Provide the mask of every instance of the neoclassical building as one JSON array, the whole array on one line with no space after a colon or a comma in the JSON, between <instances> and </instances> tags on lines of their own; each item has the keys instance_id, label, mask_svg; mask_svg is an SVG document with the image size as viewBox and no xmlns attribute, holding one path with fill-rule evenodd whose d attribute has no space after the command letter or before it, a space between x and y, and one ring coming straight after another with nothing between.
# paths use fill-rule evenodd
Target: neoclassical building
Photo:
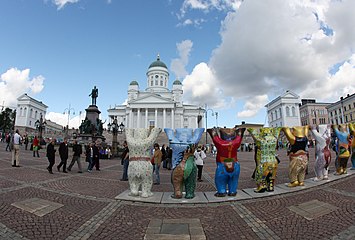
<instances>
[{"instance_id":1,"label":"neoclassical building","mask_svg":"<svg viewBox=\"0 0 355 240\"><path fill-rule=\"evenodd\" d=\"M33 132L37 129L36 128L35 124L37 120L39 120L41 116L45 117L48 106L46 105L42 102L35 99L31 97L25 93L18 97L17 99L16 118L15 123L15 127L18 128L23 131L28 132Z\"/></svg>"},{"instance_id":2,"label":"neoclassical building","mask_svg":"<svg viewBox=\"0 0 355 240\"><path fill-rule=\"evenodd\" d=\"M136 81L132 81L128 87L127 105L115 105L115 107L108 109L108 116L112 119L117 118L117 122L125 124L125 128L146 128L150 127L171 128L196 128L204 126L203 119L205 109L198 106L185 104L183 102L183 93L182 84L179 80L175 80L172 85L172 90L169 89L169 72L165 63L161 61L158 54L157 60L150 64L146 73L146 87L144 91L140 90L139 83Z\"/></svg>"},{"instance_id":3,"label":"neoclassical building","mask_svg":"<svg viewBox=\"0 0 355 240\"><path fill-rule=\"evenodd\" d=\"M264 106L267 108L268 123L269 127L286 127L301 126L299 106L301 102L300 96L293 92L288 89L285 93L279 96Z\"/></svg>"}]
</instances>

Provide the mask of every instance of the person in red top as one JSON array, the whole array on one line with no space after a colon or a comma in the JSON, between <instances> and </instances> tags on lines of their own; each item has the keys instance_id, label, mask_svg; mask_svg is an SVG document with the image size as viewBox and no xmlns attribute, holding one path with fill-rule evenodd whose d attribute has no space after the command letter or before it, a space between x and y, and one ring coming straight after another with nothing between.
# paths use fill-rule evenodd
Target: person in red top
<instances>
[{"instance_id":1,"label":"person in red top","mask_svg":"<svg viewBox=\"0 0 355 240\"><path fill-rule=\"evenodd\" d=\"M39 138L38 140L37 136L35 136L32 143L33 147L32 145L33 151L33 156L34 158L36 153L38 158L39 156Z\"/></svg>"},{"instance_id":2,"label":"person in red top","mask_svg":"<svg viewBox=\"0 0 355 240\"><path fill-rule=\"evenodd\" d=\"M240 166L238 162L237 155L238 148L240 147L245 129L246 128L235 129L237 128L213 128L207 130L211 137L217 149L217 153L216 160L217 166L215 176L215 182L217 190L216 197L222 197L226 196L227 192L227 184L228 186L228 196L236 196L240 171Z\"/></svg>"}]
</instances>

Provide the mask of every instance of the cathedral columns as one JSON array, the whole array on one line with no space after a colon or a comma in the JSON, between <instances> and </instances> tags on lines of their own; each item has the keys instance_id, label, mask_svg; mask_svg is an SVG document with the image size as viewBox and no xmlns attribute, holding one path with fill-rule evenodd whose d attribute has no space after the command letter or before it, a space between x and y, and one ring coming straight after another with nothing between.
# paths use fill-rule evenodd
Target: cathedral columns
<instances>
[{"instance_id":1,"label":"cathedral columns","mask_svg":"<svg viewBox=\"0 0 355 240\"><path fill-rule=\"evenodd\" d=\"M141 116L140 112L140 108L138 108L137 111L137 128L140 128L140 119L141 117L140 114Z\"/></svg>"},{"instance_id":2,"label":"cathedral columns","mask_svg":"<svg viewBox=\"0 0 355 240\"><path fill-rule=\"evenodd\" d=\"M163 129L166 128L166 108L164 108L163 111Z\"/></svg>"},{"instance_id":3,"label":"cathedral columns","mask_svg":"<svg viewBox=\"0 0 355 240\"><path fill-rule=\"evenodd\" d=\"M129 112L129 128L133 128L133 116L132 109L130 109Z\"/></svg>"},{"instance_id":4,"label":"cathedral columns","mask_svg":"<svg viewBox=\"0 0 355 240\"><path fill-rule=\"evenodd\" d=\"M148 128L148 108L146 108L145 111L145 128Z\"/></svg>"},{"instance_id":5,"label":"cathedral columns","mask_svg":"<svg viewBox=\"0 0 355 240\"><path fill-rule=\"evenodd\" d=\"M175 121L174 116L174 110L172 107L171 112L171 128L174 129L174 119Z\"/></svg>"},{"instance_id":6,"label":"cathedral columns","mask_svg":"<svg viewBox=\"0 0 355 240\"><path fill-rule=\"evenodd\" d=\"M155 121L154 124L156 128L158 125L158 110L159 109L155 108Z\"/></svg>"}]
</instances>

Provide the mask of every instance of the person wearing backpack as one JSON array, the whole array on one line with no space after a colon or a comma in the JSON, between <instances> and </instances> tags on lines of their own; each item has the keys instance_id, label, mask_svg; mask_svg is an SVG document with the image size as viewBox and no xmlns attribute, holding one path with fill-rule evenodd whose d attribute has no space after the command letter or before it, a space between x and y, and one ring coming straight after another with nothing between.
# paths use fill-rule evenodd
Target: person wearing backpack
<instances>
[{"instance_id":1,"label":"person wearing backpack","mask_svg":"<svg viewBox=\"0 0 355 240\"><path fill-rule=\"evenodd\" d=\"M194 153L195 158L195 162L197 166L198 171L198 175L197 180L200 182L202 182L202 173L204 162L205 157L206 159L206 155L204 151L203 152L201 146L198 146Z\"/></svg>"}]
</instances>

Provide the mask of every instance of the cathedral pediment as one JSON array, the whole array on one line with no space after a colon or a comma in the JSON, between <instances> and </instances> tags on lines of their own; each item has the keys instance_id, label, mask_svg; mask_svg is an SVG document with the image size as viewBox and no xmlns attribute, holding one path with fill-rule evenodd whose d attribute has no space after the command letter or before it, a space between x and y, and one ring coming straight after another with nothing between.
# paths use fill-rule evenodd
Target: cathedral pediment
<instances>
[{"instance_id":1,"label":"cathedral pediment","mask_svg":"<svg viewBox=\"0 0 355 240\"><path fill-rule=\"evenodd\" d=\"M157 94L151 93L153 94L150 94L140 97L129 102L131 104L139 104L156 103L162 104L167 103L173 103L173 101L172 99L163 97Z\"/></svg>"}]
</instances>

